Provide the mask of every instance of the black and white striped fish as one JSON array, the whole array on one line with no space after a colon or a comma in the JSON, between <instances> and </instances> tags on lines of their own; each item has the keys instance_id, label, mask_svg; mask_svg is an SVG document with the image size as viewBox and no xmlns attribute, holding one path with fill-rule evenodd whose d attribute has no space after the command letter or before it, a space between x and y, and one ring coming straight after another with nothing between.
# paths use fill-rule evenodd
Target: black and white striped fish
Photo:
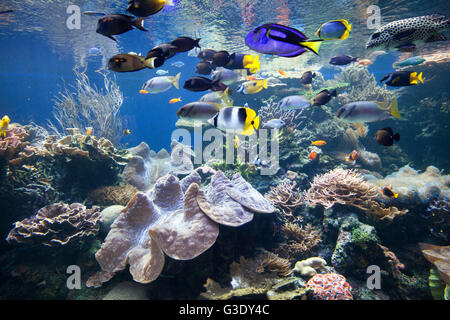
<instances>
[{"instance_id":1,"label":"black and white striped fish","mask_svg":"<svg viewBox=\"0 0 450 320\"><path fill-rule=\"evenodd\" d=\"M237 134L246 135L252 135L259 127L260 122L260 118L255 111L249 108L243 107L230 107L222 109L212 118L208 120L208 123L219 129L223 131L232 132Z\"/></svg>"}]
</instances>

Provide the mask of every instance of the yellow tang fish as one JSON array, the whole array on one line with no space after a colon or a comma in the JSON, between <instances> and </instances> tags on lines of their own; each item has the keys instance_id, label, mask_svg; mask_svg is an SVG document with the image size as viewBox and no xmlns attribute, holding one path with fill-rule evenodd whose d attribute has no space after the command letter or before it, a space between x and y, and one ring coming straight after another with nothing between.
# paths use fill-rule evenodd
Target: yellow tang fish
<instances>
[{"instance_id":1,"label":"yellow tang fish","mask_svg":"<svg viewBox=\"0 0 450 320\"><path fill-rule=\"evenodd\" d=\"M6 131L7 131L9 127L10 119L6 114L0 121L0 137L5 137L6 135Z\"/></svg>"}]
</instances>

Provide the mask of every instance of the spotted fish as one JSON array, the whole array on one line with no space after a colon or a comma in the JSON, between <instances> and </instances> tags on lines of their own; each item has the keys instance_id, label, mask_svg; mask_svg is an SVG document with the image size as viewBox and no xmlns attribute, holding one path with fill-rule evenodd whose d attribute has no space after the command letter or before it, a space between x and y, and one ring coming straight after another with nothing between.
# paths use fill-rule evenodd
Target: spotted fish
<instances>
[{"instance_id":1,"label":"spotted fish","mask_svg":"<svg viewBox=\"0 0 450 320\"><path fill-rule=\"evenodd\" d=\"M399 20L387 24L374 32L366 44L367 49L371 48L384 49L386 50L391 49L410 52L416 49L416 44L427 42L442 41L448 40L441 32L450 29L450 19L440 15L429 15L427 16L423 16Z\"/></svg>"}]
</instances>

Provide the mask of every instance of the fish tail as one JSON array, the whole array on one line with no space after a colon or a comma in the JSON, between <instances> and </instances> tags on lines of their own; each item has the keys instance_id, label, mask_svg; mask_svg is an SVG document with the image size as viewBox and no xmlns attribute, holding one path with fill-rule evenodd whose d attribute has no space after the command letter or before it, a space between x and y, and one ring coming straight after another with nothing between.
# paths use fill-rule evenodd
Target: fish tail
<instances>
[{"instance_id":1,"label":"fish tail","mask_svg":"<svg viewBox=\"0 0 450 320\"><path fill-rule=\"evenodd\" d=\"M142 31L148 31L148 30L144 28L144 21L145 17L140 17L142 18L138 18L133 21L133 25L138 29Z\"/></svg>"},{"instance_id":2,"label":"fish tail","mask_svg":"<svg viewBox=\"0 0 450 320\"><path fill-rule=\"evenodd\" d=\"M397 99L394 99L391 103L389 109L391 115L398 119L402 119L398 108L398 104Z\"/></svg>"},{"instance_id":3,"label":"fish tail","mask_svg":"<svg viewBox=\"0 0 450 320\"><path fill-rule=\"evenodd\" d=\"M199 40L200 42L201 38L199 38L195 40L194 45L196 47L201 48L200 44L199 46Z\"/></svg>"},{"instance_id":4,"label":"fish tail","mask_svg":"<svg viewBox=\"0 0 450 320\"><path fill-rule=\"evenodd\" d=\"M156 57L152 57L148 59L143 59L142 57L143 62L145 66L151 69L154 69L155 68L154 64L154 60L158 59Z\"/></svg>"},{"instance_id":5,"label":"fish tail","mask_svg":"<svg viewBox=\"0 0 450 320\"><path fill-rule=\"evenodd\" d=\"M356 62L357 61L359 57L355 57L351 60L354 61Z\"/></svg>"},{"instance_id":6,"label":"fish tail","mask_svg":"<svg viewBox=\"0 0 450 320\"><path fill-rule=\"evenodd\" d=\"M323 40L314 40L310 41L300 42L299 44L307 48L316 54L319 55L319 49L321 45Z\"/></svg>"},{"instance_id":7,"label":"fish tail","mask_svg":"<svg viewBox=\"0 0 450 320\"><path fill-rule=\"evenodd\" d=\"M173 0L164 0L164 4L170 6L175 6L175 4Z\"/></svg>"},{"instance_id":8,"label":"fish tail","mask_svg":"<svg viewBox=\"0 0 450 320\"><path fill-rule=\"evenodd\" d=\"M259 129L260 123L260 116L258 116L252 121L254 121L253 124L253 126L255 130Z\"/></svg>"},{"instance_id":9,"label":"fish tail","mask_svg":"<svg viewBox=\"0 0 450 320\"><path fill-rule=\"evenodd\" d=\"M267 89L267 85L268 79L264 79L262 83L262 87L265 89Z\"/></svg>"},{"instance_id":10,"label":"fish tail","mask_svg":"<svg viewBox=\"0 0 450 320\"><path fill-rule=\"evenodd\" d=\"M398 193L394 193L394 198L398 198L399 194Z\"/></svg>"},{"instance_id":11,"label":"fish tail","mask_svg":"<svg viewBox=\"0 0 450 320\"><path fill-rule=\"evenodd\" d=\"M350 34L349 30L347 30L349 29L345 30L343 34L339 39L340 40L344 40L348 38Z\"/></svg>"},{"instance_id":12,"label":"fish tail","mask_svg":"<svg viewBox=\"0 0 450 320\"><path fill-rule=\"evenodd\" d=\"M425 83L423 81L422 72L418 74L420 75L417 76L417 78L421 83Z\"/></svg>"},{"instance_id":13,"label":"fish tail","mask_svg":"<svg viewBox=\"0 0 450 320\"><path fill-rule=\"evenodd\" d=\"M179 73L174 77L173 77L172 81L174 86L175 86L176 89L179 89L179 81L181 73Z\"/></svg>"},{"instance_id":14,"label":"fish tail","mask_svg":"<svg viewBox=\"0 0 450 320\"><path fill-rule=\"evenodd\" d=\"M228 95L229 91L229 87L227 87L223 92L222 97L221 97L224 103L229 106L230 104L231 106L231 102Z\"/></svg>"}]
</instances>

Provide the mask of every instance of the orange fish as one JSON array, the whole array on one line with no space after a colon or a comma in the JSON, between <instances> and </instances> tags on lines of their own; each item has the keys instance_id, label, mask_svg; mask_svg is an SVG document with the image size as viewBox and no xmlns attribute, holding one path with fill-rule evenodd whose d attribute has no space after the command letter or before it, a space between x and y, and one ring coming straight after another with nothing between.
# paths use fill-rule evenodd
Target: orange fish
<instances>
[{"instance_id":1,"label":"orange fish","mask_svg":"<svg viewBox=\"0 0 450 320\"><path fill-rule=\"evenodd\" d=\"M176 103L182 101L181 98L182 97L178 98L174 98L169 101L170 104Z\"/></svg>"},{"instance_id":2,"label":"orange fish","mask_svg":"<svg viewBox=\"0 0 450 320\"><path fill-rule=\"evenodd\" d=\"M148 91L146 90L140 90L139 93L142 94L148 94Z\"/></svg>"},{"instance_id":3,"label":"orange fish","mask_svg":"<svg viewBox=\"0 0 450 320\"><path fill-rule=\"evenodd\" d=\"M317 152L313 151L308 155L308 157L310 160L314 160L316 159L318 155Z\"/></svg>"},{"instance_id":4,"label":"orange fish","mask_svg":"<svg viewBox=\"0 0 450 320\"><path fill-rule=\"evenodd\" d=\"M86 135L91 135L93 132L93 127L86 127Z\"/></svg>"},{"instance_id":5,"label":"orange fish","mask_svg":"<svg viewBox=\"0 0 450 320\"><path fill-rule=\"evenodd\" d=\"M394 193L392 189L391 190L391 186L387 186L381 189L382 194L390 198L398 198L398 193Z\"/></svg>"},{"instance_id":6,"label":"orange fish","mask_svg":"<svg viewBox=\"0 0 450 320\"><path fill-rule=\"evenodd\" d=\"M353 162L353 163L358 159L359 155L357 151L355 150L354 149L351 153L346 156L345 160L348 162Z\"/></svg>"},{"instance_id":7,"label":"orange fish","mask_svg":"<svg viewBox=\"0 0 450 320\"><path fill-rule=\"evenodd\" d=\"M252 76L247 76L247 79L248 81L257 80L256 77Z\"/></svg>"},{"instance_id":8,"label":"orange fish","mask_svg":"<svg viewBox=\"0 0 450 320\"><path fill-rule=\"evenodd\" d=\"M287 74L281 69L279 69L278 72L282 75L286 77L287 77Z\"/></svg>"},{"instance_id":9,"label":"orange fish","mask_svg":"<svg viewBox=\"0 0 450 320\"><path fill-rule=\"evenodd\" d=\"M322 140L316 140L318 141L313 141L312 140L311 145L320 146L326 145L326 142Z\"/></svg>"},{"instance_id":10,"label":"orange fish","mask_svg":"<svg viewBox=\"0 0 450 320\"><path fill-rule=\"evenodd\" d=\"M358 61L358 64L364 66L368 66L374 63L371 60L367 59L362 59Z\"/></svg>"}]
</instances>

